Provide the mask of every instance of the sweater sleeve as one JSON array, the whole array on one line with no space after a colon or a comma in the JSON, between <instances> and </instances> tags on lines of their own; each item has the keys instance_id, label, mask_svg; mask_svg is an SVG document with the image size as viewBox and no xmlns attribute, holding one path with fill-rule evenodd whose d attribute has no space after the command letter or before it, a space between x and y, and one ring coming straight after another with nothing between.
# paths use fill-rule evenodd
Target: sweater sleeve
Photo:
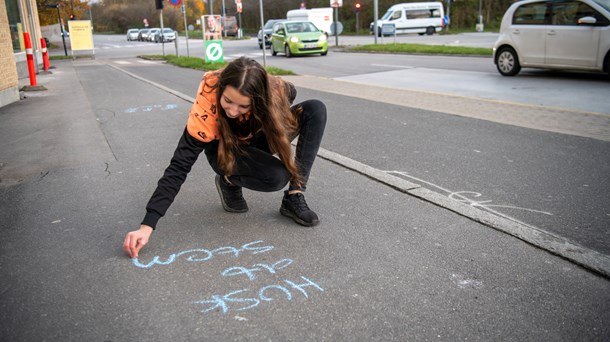
<instances>
[{"instance_id":1,"label":"sweater sleeve","mask_svg":"<svg viewBox=\"0 0 610 342\"><path fill-rule=\"evenodd\" d=\"M142 223L155 229L159 219L164 216L180 189L192 167L199 155L209 144L197 140L189 135L186 129L185 129L172 158L170 164L166 169L150 199L146 207L146 214Z\"/></svg>"}]
</instances>

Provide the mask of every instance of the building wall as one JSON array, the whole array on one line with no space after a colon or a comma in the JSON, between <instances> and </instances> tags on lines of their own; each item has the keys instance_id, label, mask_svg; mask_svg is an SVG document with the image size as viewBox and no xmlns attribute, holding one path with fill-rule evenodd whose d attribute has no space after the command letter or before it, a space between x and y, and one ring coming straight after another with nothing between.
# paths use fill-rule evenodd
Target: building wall
<instances>
[{"instance_id":1,"label":"building wall","mask_svg":"<svg viewBox=\"0 0 610 342\"><path fill-rule=\"evenodd\" d=\"M13 51L10 34L8 19L6 8L5 1L0 1L0 107L19 100L18 81L18 77L17 68Z\"/></svg>"}]
</instances>

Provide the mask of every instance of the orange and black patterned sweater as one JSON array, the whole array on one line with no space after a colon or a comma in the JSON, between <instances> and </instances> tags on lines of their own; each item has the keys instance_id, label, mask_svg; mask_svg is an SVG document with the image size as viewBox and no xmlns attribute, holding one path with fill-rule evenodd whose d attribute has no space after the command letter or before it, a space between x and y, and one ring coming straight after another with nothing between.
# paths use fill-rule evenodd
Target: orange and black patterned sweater
<instances>
[{"instance_id":1,"label":"orange and black patterned sweater","mask_svg":"<svg viewBox=\"0 0 610 342\"><path fill-rule=\"evenodd\" d=\"M199 86L196 99L189 114L186 127L182 135L169 165L166 169L146 207L146 214L142 223L155 229L158 222L173 202L192 167L201 152L209 148L218 148L214 141L220 140L217 118L218 114L217 83L221 71L205 72ZM291 104L296 96L296 89L292 84L276 77L269 76L270 85L272 89L272 96L285 96L289 98ZM250 112L238 118L245 121L250 120Z\"/></svg>"}]
</instances>

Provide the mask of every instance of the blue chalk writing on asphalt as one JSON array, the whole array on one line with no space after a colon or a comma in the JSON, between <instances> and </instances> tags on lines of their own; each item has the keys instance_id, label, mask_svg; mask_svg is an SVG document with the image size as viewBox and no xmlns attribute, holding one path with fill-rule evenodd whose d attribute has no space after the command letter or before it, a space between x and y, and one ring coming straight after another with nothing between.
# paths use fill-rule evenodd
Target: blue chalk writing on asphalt
<instances>
[{"instance_id":1,"label":"blue chalk writing on asphalt","mask_svg":"<svg viewBox=\"0 0 610 342\"><path fill-rule=\"evenodd\" d=\"M264 285L257 290L248 288L232 291L224 295L214 294L204 299L191 302L196 304L205 306L199 312L206 313L214 311L226 315L231 311L245 311L257 307L262 302L270 302L283 299L292 301L295 293L299 292L307 299L314 290L325 292L322 287L308 278L300 275L300 280L296 282L286 279L279 283ZM182 258L189 262L204 262L209 261L216 257L227 254L237 259L242 253L248 253L254 255L271 251L275 248L270 245L264 245L264 241L258 240L244 244L240 247L226 246L214 249L200 248L191 249L172 254L163 260L161 256L154 256L149 263L142 262L137 258L132 258L133 265L139 268L148 269L156 265L169 265ZM260 274L275 274L293 264L293 259L284 258L271 264L257 263L249 267L241 266L235 266L224 269L220 274L224 277L245 275L252 283Z\"/></svg>"},{"instance_id":2,"label":"blue chalk writing on asphalt","mask_svg":"<svg viewBox=\"0 0 610 342\"><path fill-rule=\"evenodd\" d=\"M281 291L285 294L288 301L292 301L292 294L286 286L275 284L274 284L261 287L258 292L255 292L255 297L234 297L240 294L248 294L254 292L249 289L243 289L231 292L222 296L218 295L214 295L209 299L194 301L194 304L210 305L201 311L203 314L218 309L220 309L225 316L230 311L231 307L229 304L236 304L245 303L250 305L235 308L236 311L243 311L251 309L258 306L261 301L269 302L274 300L275 298L267 296L265 292L271 289L277 289ZM305 298L310 298L305 288L312 287L324 293L324 289L311 280L303 276L299 276L305 282L300 284L287 280L283 280L289 287L302 293Z\"/></svg>"},{"instance_id":3,"label":"blue chalk writing on asphalt","mask_svg":"<svg viewBox=\"0 0 610 342\"><path fill-rule=\"evenodd\" d=\"M213 250L203 249L192 249L169 255L167 259L163 261L159 256L155 256L149 263L141 263L138 258L132 258L133 265L140 268L148 269L155 265L168 265L174 262L181 256L192 254L185 260L193 262L199 262L211 260L215 255L226 254L233 254L234 257L238 257L242 252L249 252L254 255L267 252L273 249L273 246L254 246L263 243L262 239L254 242L247 243L238 248L229 246L225 247L221 247Z\"/></svg>"},{"instance_id":4,"label":"blue chalk writing on asphalt","mask_svg":"<svg viewBox=\"0 0 610 342\"><path fill-rule=\"evenodd\" d=\"M263 270L267 270L270 274L275 274L277 270L283 269L292 264L293 260L289 259L283 259L271 265L263 264L255 264L252 268L248 268L239 266L227 268L220 274L223 276L231 276L245 274L251 281L256 279L254 272Z\"/></svg>"},{"instance_id":5,"label":"blue chalk writing on asphalt","mask_svg":"<svg viewBox=\"0 0 610 342\"><path fill-rule=\"evenodd\" d=\"M289 290L282 286L278 285L267 285L269 286L265 286L259 290L259 298L264 301L271 301L274 299L265 295L265 291L268 289L272 289L273 288L278 289L282 291L286 294L288 302L292 299L292 295Z\"/></svg>"},{"instance_id":6,"label":"blue chalk writing on asphalt","mask_svg":"<svg viewBox=\"0 0 610 342\"><path fill-rule=\"evenodd\" d=\"M297 284L287 280L284 281L293 287L293 288L299 290L307 299L308 297L307 293L303 288L311 286L312 286L316 288L322 292L324 291L321 287L312 281L302 276L301 277L302 279L307 281L307 283L303 284Z\"/></svg>"}]
</instances>

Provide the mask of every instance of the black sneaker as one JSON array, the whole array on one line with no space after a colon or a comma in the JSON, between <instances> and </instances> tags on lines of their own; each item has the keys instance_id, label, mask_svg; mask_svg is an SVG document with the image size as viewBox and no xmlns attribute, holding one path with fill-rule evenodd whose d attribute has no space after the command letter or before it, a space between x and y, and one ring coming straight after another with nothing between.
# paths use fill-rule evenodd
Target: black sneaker
<instances>
[{"instance_id":1,"label":"black sneaker","mask_svg":"<svg viewBox=\"0 0 610 342\"><path fill-rule=\"evenodd\" d=\"M306 226L314 226L318 224L319 220L317 214L309 208L305 200L303 193L297 193L290 195L285 190L280 211L280 213L285 216L290 217L296 222L301 225Z\"/></svg>"},{"instance_id":2,"label":"black sneaker","mask_svg":"<svg viewBox=\"0 0 610 342\"><path fill-rule=\"evenodd\" d=\"M238 186L234 186L227 184L224 180L222 176L216 174L215 181L216 187L220 196L221 202L223 207L227 212L242 213L248 211L248 207L242 193L242 188Z\"/></svg>"}]
</instances>

